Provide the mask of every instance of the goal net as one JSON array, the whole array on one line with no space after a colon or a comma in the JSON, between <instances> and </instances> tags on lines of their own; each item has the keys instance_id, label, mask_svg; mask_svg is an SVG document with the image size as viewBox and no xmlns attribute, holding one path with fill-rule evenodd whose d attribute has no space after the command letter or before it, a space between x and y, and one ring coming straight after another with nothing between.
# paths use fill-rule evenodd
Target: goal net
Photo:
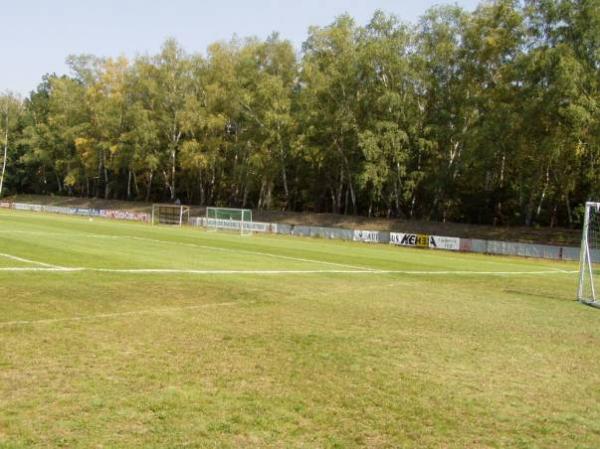
<instances>
[{"instance_id":1,"label":"goal net","mask_svg":"<svg viewBox=\"0 0 600 449\"><path fill-rule=\"evenodd\" d=\"M159 224L176 225L180 226L183 224L188 223L189 219L189 206L174 205L154 204L152 207L151 224Z\"/></svg>"},{"instance_id":2,"label":"goal net","mask_svg":"<svg viewBox=\"0 0 600 449\"><path fill-rule=\"evenodd\" d=\"M578 292L577 296L579 301L600 308L600 207L600 203L586 202L580 254L579 279Z\"/></svg>"},{"instance_id":3,"label":"goal net","mask_svg":"<svg viewBox=\"0 0 600 449\"><path fill-rule=\"evenodd\" d=\"M207 207L206 212L206 228L214 230L226 230L238 232L243 235L248 235L252 233L252 211L248 209L224 208L216 207Z\"/></svg>"}]
</instances>

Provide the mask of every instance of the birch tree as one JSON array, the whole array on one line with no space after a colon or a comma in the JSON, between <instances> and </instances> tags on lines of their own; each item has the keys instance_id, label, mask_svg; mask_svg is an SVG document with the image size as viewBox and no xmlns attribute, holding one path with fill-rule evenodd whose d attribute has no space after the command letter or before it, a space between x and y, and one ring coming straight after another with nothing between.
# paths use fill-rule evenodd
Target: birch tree
<instances>
[{"instance_id":1,"label":"birch tree","mask_svg":"<svg viewBox=\"0 0 600 449\"><path fill-rule=\"evenodd\" d=\"M6 92L0 96L0 132L2 136L2 163L0 167L0 197L2 196L9 154L9 146L14 143L19 136L17 128L21 111L21 101L14 93Z\"/></svg>"}]
</instances>

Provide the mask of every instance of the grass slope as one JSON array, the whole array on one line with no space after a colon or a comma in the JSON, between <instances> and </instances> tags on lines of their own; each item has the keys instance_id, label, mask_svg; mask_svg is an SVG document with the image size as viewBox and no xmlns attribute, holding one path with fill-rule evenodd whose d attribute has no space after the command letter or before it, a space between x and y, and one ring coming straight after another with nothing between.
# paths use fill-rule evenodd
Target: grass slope
<instances>
[{"instance_id":1,"label":"grass slope","mask_svg":"<svg viewBox=\"0 0 600 449\"><path fill-rule=\"evenodd\" d=\"M574 264L406 249L341 242L256 235L252 237L126 223L0 210L0 252L29 262L0 257L0 448L60 447L79 448L226 448L249 447L274 448L455 448L596 448L600 446L600 313L573 302L576 279ZM8 271L4 269L49 266L95 269L295 270L291 273L208 274L82 271ZM406 270L414 273L363 272L367 270Z\"/></svg>"}]
</instances>

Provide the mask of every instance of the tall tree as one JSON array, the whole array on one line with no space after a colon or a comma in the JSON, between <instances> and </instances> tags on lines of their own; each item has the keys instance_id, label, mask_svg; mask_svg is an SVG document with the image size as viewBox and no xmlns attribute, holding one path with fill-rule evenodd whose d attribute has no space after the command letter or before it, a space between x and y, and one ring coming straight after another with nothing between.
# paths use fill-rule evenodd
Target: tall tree
<instances>
[{"instance_id":1,"label":"tall tree","mask_svg":"<svg viewBox=\"0 0 600 449\"><path fill-rule=\"evenodd\" d=\"M304 53L300 80L302 88L300 102L302 110L303 132L300 138L308 157L313 158L314 180L320 191L315 192L324 202L328 196L332 212L347 212L358 213L357 182L357 170L362 158L358 145L358 127L357 108L358 100L362 94L358 71L357 28L352 18L346 15L340 17L330 26L322 28L313 27L309 29L309 36L303 47ZM349 195L349 201L344 197Z\"/></svg>"},{"instance_id":2,"label":"tall tree","mask_svg":"<svg viewBox=\"0 0 600 449\"><path fill-rule=\"evenodd\" d=\"M19 135L15 131L18 126L21 113L21 108L22 104L20 99L14 94L7 92L0 96L0 134L2 137L2 162L0 166L0 198L2 195L9 153L9 145L17 139Z\"/></svg>"},{"instance_id":3,"label":"tall tree","mask_svg":"<svg viewBox=\"0 0 600 449\"><path fill-rule=\"evenodd\" d=\"M419 100L419 81L413 54L414 38L409 27L403 24L395 17L376 12L370 24L362 30L359 40L359 72L363 93L360 98L359 127L359 146L362 150L364 159L359 179L368 199L368 215L380 214L380 205L387 216L412 215L416 190L421 174L419 159L429 143L424 138L424 118Z\"/></svg>"}]
</instances>

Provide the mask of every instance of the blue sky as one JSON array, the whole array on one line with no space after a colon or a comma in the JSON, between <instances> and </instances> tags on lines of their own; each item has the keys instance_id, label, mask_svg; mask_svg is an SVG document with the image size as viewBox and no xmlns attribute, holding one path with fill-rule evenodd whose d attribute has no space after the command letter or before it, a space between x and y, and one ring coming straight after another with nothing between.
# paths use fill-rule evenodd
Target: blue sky
<instances>
[{"instance_id":1,"label":"blue sky","mask_svg":"<svg viewBox=\"0 0 600 449\"><path fill-rule=\"evenodd\" d=\"M65 58L70 54L92 53L98 56L133 56L137 54L156 53L166 37L174 37L190 52L203 52L210 43L219 40L228 40L235 34L241 37L256 36L263 38L276 31L299 47L306 37L309 25L327 25L338 15L347 12L361 24L366 24L376 9L396 14L404 20L414 22L430 6L447 2L443 0L404 1L400 0L225 0L96 0L1 0L0 17L0 91L10 90L25 95L39 83L42 75L49 72L66 73ZM460 0L455 2L469 10L475 9L478 0Z\"/></svg>"}]
</instances>

